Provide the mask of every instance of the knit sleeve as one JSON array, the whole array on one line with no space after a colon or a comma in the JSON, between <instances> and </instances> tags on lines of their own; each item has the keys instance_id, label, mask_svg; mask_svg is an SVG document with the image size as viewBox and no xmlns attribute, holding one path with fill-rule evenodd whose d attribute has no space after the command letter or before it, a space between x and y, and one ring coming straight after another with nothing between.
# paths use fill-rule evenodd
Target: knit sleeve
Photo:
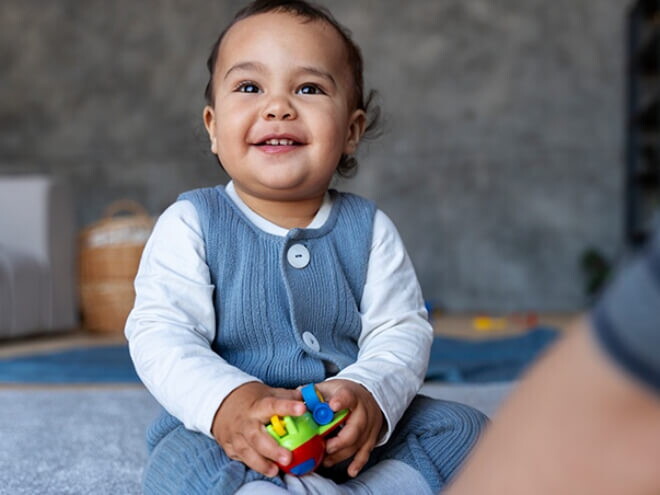
<instances>
[{"instance_id":1,"label":"knit sleeve","mask_svg":"<svg viewBox=\"0 0 660 495\"><path fill-rule=\"evenodd\" d=\"M643 253L620 271L591 313L592 326L598 341L615 361L635 377L660 393L660 230Z\"/></svg>"}]
</instances>

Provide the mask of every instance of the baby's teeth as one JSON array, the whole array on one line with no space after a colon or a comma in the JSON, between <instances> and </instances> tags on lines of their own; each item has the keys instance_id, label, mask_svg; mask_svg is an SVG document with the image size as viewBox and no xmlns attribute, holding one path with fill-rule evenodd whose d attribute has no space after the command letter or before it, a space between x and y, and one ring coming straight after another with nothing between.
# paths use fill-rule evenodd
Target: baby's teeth
<instances>
[{"instance_id":1,"label":"baby's teeth","mask_svg":"<svg viewBox=\"0 0 660 495\"><path fill-rule=\"evenodd\" d=\"M292 140L284 139L271 139L266 142L269 145L281 145L279 146L293 145L293 141Z\"/></svg>"}]
</instances>

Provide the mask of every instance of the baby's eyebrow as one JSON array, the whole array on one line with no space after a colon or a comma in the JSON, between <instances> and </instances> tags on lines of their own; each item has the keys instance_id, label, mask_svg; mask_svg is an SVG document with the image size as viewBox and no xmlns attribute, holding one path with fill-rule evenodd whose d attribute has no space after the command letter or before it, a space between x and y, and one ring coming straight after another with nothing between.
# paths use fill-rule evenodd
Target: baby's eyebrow
<instances>
[{"instance_id":1,"label":"baby's eyebrow","mask_svg":"<svg viewBox=\"0 0 660 495\"><path fill-rule=\"evenodd\" d=\"M228 69L224 76L225 80L233 71L253 71L261 73L267 73L268 69L265 65L259 62L249 61L239 62ZM335 87L337 86L336 80L330 72L314 66L302 66L297 69L297 72L304 74L308 74L316 76L326 80Z\"/></svg>"},{"instance_id":2,"label":"baby's eyebrow","mask_svg":"<svg viewBox=\"0 0 660 495\"><path fill-rule=\"evenodd\" d=\"M316 67L310 66L300 67L300 72L309 74L317 76L327 80L334 86L337 86L335 79L331 73L322 69Z\"/></svg>"},{"instance_id":3,"label":"baby's eyebrow","mask_svg":"<svg viewBox=\"0 0 660 495\"><path fill-rule=\"evenodd\" d=\"M238 63L229 68L225 74L223 79L225 79L229 76L231 72L239 70L251 71L262 72L266 72L266 67L262 64L258 62L252 62L249 61L245 62Z\"/></svg>"}]
</instances>

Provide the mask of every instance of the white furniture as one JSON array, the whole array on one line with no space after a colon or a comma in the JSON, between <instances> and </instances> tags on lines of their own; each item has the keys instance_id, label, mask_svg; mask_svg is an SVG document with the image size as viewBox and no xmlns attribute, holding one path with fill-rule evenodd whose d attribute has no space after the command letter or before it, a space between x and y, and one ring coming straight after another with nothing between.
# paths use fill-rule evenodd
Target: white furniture
<instances>
[{"instance_id":1,"label":"white furniture","mask_svg":"<svg viewBox=\"0 0 660 495\"><path fill-rule=\"evenodd\" d=\"M0 338L24 336L37 333L41 334L74 328L78 322L75 265L75 226L71 194L66 184L51 177L38 175L0 176Z\"/></svg>"}]
</instances>

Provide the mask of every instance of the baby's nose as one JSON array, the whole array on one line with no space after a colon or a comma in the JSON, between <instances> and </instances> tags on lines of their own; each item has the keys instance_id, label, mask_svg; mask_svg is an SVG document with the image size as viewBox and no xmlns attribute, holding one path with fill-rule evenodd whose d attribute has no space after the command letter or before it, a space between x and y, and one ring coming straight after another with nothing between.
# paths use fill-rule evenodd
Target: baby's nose
<instances>
[{"instance_id":1,"label":"baby's nose","mask_svg":"<svg viewBox=\"0 0 660 495\"><path fill-rule=\"evenodd\" d=\"M289 99L283 96L273 96L268 101L264 109L263 116L266 120L290 120L296 118L296 113L294 108Z\"/></svg>"}]
</instances>

